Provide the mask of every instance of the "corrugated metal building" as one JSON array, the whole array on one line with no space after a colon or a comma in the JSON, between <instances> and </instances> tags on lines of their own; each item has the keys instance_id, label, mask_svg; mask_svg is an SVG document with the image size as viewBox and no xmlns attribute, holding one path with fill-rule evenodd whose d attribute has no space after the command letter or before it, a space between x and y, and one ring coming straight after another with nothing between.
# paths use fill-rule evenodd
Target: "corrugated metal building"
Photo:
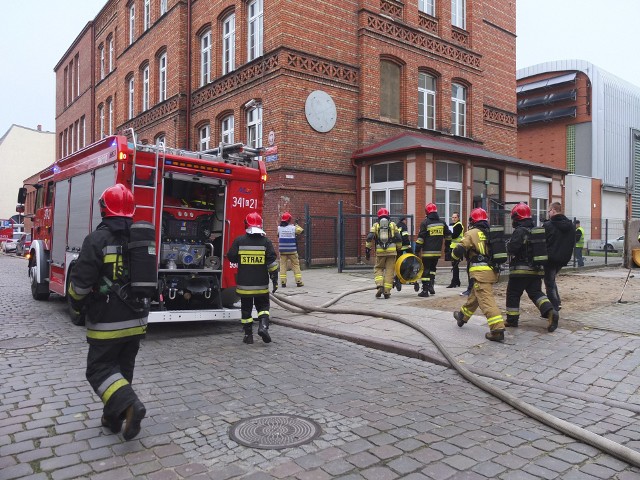
<instances>
[{"instance_id":1,"label":"corrugated metal building","mask_svg":"<svg viewBox=\"0 0 640 480\"><path fill-rule=\"evenodd\" d=\"M591 232L593 238L600 238L601 219L625 220L625 183L628 177L632 200L629 209L633 217L640 218L640 88L584 60L573 59L541 63L517 71L518 117L518 157L566 169L571 174L566 177L565 198L567 216L590 219L593 226Z\"/></svg>"}]
</instances>

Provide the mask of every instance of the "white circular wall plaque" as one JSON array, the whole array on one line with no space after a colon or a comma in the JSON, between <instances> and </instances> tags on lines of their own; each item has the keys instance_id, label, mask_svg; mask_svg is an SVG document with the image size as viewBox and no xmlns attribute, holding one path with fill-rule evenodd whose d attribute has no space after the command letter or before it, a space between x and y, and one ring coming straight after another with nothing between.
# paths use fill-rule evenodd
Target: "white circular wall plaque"
<instances>
[{"instance_id":1,"label":"white circular wall plaque","mask_svg":"<svg viewBox=\"0 0 640 480\"><path fill-rule=\"evenodd\" d=\"M330 95L321 90L317 90L310 93L305 104L305 114L308 122L313 129L322 133L329 132L335 125L337 117L337 112L335 104Z\"/></svg>"}]
</instances>

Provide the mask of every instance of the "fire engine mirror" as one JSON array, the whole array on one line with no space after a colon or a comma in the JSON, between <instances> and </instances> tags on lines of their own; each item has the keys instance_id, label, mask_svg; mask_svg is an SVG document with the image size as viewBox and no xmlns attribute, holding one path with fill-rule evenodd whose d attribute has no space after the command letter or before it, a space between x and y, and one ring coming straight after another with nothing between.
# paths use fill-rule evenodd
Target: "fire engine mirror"
<instances>
[{"instance_id":1,"label":"fire engine mirror","mask_svg":"<svg viewBox=\"0 0 640 480\"><path fill-rule=\"evenodd\" d=\"M25 206L22 204L18 204L16 207L16 212L19 213L24 213L25 209Z\"/></svg>"},{"instance_id":2,"label":"fire engine mirror","mask_svg":"<svg viewBox=\"0 0 640 480\"><path fill-rule=\"evenodd\" d=\"M20 204L24 204L26 199L27 191L26 187L21 187L18 192L17 203Z\"/></svg>"}]
</instances>

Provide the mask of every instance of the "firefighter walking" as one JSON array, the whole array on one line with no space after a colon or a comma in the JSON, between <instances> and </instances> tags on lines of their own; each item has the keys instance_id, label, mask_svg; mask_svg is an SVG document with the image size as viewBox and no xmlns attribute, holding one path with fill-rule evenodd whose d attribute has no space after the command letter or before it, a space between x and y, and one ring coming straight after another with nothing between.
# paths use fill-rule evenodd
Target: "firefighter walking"
<instances>
[{"instance_id":1,"label":"firefighter walking","mask_svg":"<svg viewBox=\"0 0 640 480\"><path fill-rule=\"evenodd\" d=\"M490 330L484 337L491 341L503 341L505 326L501 312L497 305L493 292L493 285L498 281L498 272L491 261L488 242L489 236L489 226L487 212L481 208L476 208L471 213L472 223L460 242L452 252L452 258L458 260L466 257L470 265L469 269L470 275L474 282L473 287L464 305L457 311L453 315L459 327L463 327L479 306L486 318Z\"/></svg>"},{"instance_id":2,"label":"firefighter walking","mask_svg":"<svg viewBox=\"0 0 640 480\"><path fill-rule=\"evenodd\" d=\"M437 265L440 258L443 245L445 239L451 240L451 232L447 224L440 219L437 211L437 207L434 203L430 203L425 206L426 217L421 224L416 244L415 252L417 256L421 257L423 264L422 291L417 295L421 297L427 297L436 293L434 288Z\"/></svg>"},{"instance_id":3,"label":"firefighter walking","mask_svg":"<svg viewBox=\"0 0 640 480\"><path fill-rule=\"evenodd\" d=\"M138 435L147 410L132 388L135 363L141 340L146 333L149 308L149 302L141 299L125 298L130 282L127 258L124 254L129 238L135 208L133 194L121 183L106 189L98 201L103 222L85 238L78 259L71 271L68 298L70 306L76 315L85 315L87 341L89 345L87 360L86 378L104 404L101 424L114 433L118 433L126 421L123 435L126 441ZM152 259L155 263L155 251Z\"/></svg>"},{"instance_id":4,"label":"firefighter walking","mask_svg":"<svg viewBox=\"0 0 640 480\"><path fill-rule=\"evenodd\" d=\"M247 344L253 344L253 321L252 312L255 305L259 324L258 334L266 344L271 342L271 337L268 330L270 321L269 278L273 284L273 292L277 291L278 271L277 257L272 242L267 238L262 226L262 218L256 211L247 215L245 221L246 234L238 237L234 240L227 254L228 261L238 264L237 282L236 291L241 300L241 321L244 332L243 342Z\"/></svg>"},{"instance_id":5,"label":"firefighter walking","mask_svg":"<svg viewBox=\"0 0 640 480\"><path fill-rule=\"evenodd\" d=\"M389 211L385 208L380 208L377 213L378 221L372 225L371 229L366 239L365 250L366 259L369 261L372 247L375 246L376 252L376 261L374 269L374 279L377 289L375 296L379 298L383 296L386 299L390 298L390 292L393 285L394 277L396 256L397 252L402 246L402 242L401 235L395 223L390 221Z\"/></svg>"},{"instance_id":6,"label":"firefighter walking","mask_svg":"<svg viewBox=\"0 0 640 480\"><path fill-rule=\"evenodd\" d=\"M288 266L290 262L297 288L303 286L302 277L297 249L297 238L305 230L296 223L292 225L291 222L292 216L288 211L282 214L280 226L278 228L278 240L280 259L280 277L281 287L286 287Z\"/></svg>"},{"instance_id":7,"label":"firefighter walking","mask_svg":"<svg viewBox=\"0 0 640 480\"><path fill-rule=\"evenodd\" d=\"M532 230L535 226L531 216L531 210L527 204L519 203L512 208L511 215L512 223L514 230L507 245L507 251L510 256L509 267L509 276L506 294L506 310L507 316L506 327L518 327L520 314L520 302L522 294L526 291L528 296L538 309L542 317L548 319L548 331L552 332L557 328L559 316L549 299L542 291L542 280L544 276L544 266L536 264L535 258L538 253L534 251L535 247L532 240ZM541 242L546 252L544 228L541 228Z\"/></svg>"}]
</instances>

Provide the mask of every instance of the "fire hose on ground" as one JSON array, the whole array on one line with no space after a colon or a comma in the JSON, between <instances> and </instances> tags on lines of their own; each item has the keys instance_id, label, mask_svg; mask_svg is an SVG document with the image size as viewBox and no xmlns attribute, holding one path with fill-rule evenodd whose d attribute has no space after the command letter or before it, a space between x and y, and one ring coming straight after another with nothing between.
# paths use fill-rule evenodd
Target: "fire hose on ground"
<instances>
[{"instance_id":1,"label":"fire hose on ground","mask_svg":"<svg viewBox=\"0 0 640 480\"><path fill-rule=\"evenodd\" d=\"M453 368L465 379L484 391L490 394L530 417L558 431L584 443L593 446L601 451L626 462L633 466L640 467L640 453L620 444L545 412L538 408L527 403L482 379L460 364L456 360L445 348L433 334L422 327L398 315L376 311L341 308L328 308L347 295L374 289L376 287L365 287L348 291L320 306L313 307L296 302L288 298L275 294L270 295L273 301L281 307L294 313L307 314L313 312L318 312L336 314L358 315L381 318L401 323L417 331L427 337L447 360L449 365ZM286 325L296 327L295 322L275 320L271 323Z\"/></svg>"}]
</instances>

